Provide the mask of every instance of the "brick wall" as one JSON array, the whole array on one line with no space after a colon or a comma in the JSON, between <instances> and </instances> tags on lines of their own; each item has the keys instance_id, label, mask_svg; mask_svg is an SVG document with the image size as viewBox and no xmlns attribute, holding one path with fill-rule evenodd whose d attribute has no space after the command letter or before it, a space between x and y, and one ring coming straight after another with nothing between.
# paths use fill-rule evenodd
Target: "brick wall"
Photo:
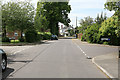
<instances>
[{"instance_id":1,"label":"brick wall","mask_svg":"<svg viewBox=\"0 0 120 80\"><path fill-rule=\"evenodd\" d=\"M15 31L13 32L7 32L6 36L10 38L11 39L16 39L17 40L21 35L20 31Z\"/></svg>"}]
</instances>

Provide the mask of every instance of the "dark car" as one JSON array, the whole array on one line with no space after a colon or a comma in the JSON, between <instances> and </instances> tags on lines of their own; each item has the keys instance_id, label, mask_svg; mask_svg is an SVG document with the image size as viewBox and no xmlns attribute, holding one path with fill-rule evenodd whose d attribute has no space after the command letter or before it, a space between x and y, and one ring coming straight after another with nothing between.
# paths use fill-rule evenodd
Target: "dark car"
<instances>
[{"instance_id":1,"label":"dark car","mask_svg":"<svg viewBox=\"0 0 120 80\"><path fill-rule=\"evenodd\" d=\"M51 38L51 40L58 40L58 39L57 35L52 35Z\"/></svg>"},{"instance_id":2,"label":"dark car","mask_svg":"<svg viewBox=\"0 0 120 80\"><path fill-rule=\"evenodd\" d=\"M1 59L1 64L2 72L6 70L7 66L7 56L5 52L4 53L3 49L0 49L0 54L1 58L0 61Z\"/></svg>"}]
</instances>

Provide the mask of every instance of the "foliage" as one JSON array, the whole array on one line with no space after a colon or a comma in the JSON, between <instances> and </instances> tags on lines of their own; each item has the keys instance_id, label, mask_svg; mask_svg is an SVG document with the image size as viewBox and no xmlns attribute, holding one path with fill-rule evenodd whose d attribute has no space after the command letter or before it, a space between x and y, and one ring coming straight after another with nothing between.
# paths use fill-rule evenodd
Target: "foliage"
<instances>
[{"instance_id":1,"label":"foliage","mask_svg":"<svg viewBox=\"0 0 120 80\"><path fill-rule=\"evenodd\" d=\"M118 32L118 26L119 28L118 23L118 16L112 16L112 17L107 19L107 20L103 22L101 28L99 30L101 34L101 36L105 37L110 38L110 40L109 44L115 45L119 45L118 42L119 44L119 40L120 36Z\"/></svg>"},{"instance_id":2,"label":"foliage","mask_svg":"<svg viewBox=\"0 0 120 80\"><path fill-rule=\"evenodd\" d=\"M95 23L100 24L105 20L107 19L106 12L103 17L103 13L102 11L100 17L98 13L97 16L95 19Z\"/></svg>"},{"instance_id":3,"label":"foliage","mask_svg":"<svg viewBox=\"0 0 120 80\"><path fill-rule=\"evenodd\" d=\"M50 40L51 39L51 35L49 34L45 34L47 33L43 34L43 40Z\"/></svg>"},{"instance_id":4,"label":"foliage","mask_svg":"<svg viewBox=\"0 0 120 80\"><path fill-rule=\"evenodd\" d=\"M84 32L87 28L89 26L93 23L93 17L92 19L89 15L88 17L84 17L86 18L80 20L80 25L81 25L79 29L81 30L78 30L82 33L84 33Z\"/></svg>"},{"instance_id":5,"label":"foliage","mask_svg":"<svg viewBox=\"0 0 120 80\"><path fill-rule=\"evenodd\" d=\"M81 41L86 41L86 34L84 33L81 38Z\"/></svg>"},{"instance_id":6,"label":"foliage","mask_svg":"<svg viewBox=\"0 0 120 80\"><path fill-rule=\"evenodd\" d=\"M115 15L120 15L120 1L119 0L117 1L106 2L104 5L106 10L107 9L110 11L114 10L115 11Z\"/></svg>"},{"instance_id":7,"label":"foliage","mask_svg":"<svg viewBox=\"0 0 120 80\"><path fill-rule=\"evenodd\" d=\"M40 3L38 2L36 11L35 22L35 27L38 31L42 31L43 32L47 29L49 22L48 20L47 22L47 20L44 13L44 9L40 7L42 7L42 4L38 4Z\"/></svg>"},{"instance_id":8,"label":"foliage","mask_svg":"<svg viewBox=\"0 0 120 80\"><path fill-rule=\"evenodd\" d=\"M20 37L18 40L21 42L24 42L25 40L25 39Z\"/></svg>"},{"instance_id":9,"label":"foliage","mask_svg":"<svg viewBox=\"0 0 120 80\"><path fill-rule=\"evenodd\" d=\"M26 29L28 29L33 26L33 21L34 13L34 9L33 5L29 2L25 1L27 2L19 1L15 1L17 2L9 2L2 5L2 15L3 13L2 18L3 25L2 25L5 33L6 31L4 30L9 30L13 31L16 30L20 30L21 32L21 39L23 37L22 34Z\"/></svg>"},{"instance_id":10,"label":"foliage","mask_svg":"<svg viewBox=\"0 0 120 80\"><path fill-rule=\"evenodd\" d=\"M75 33L73 29L69 29L68 31L70 34L70 36L73 36Z\"/></svg>"},{"instance_id":11,"label":"foliage","mask_svg":"<svg viewBox=\"0 0 120 80\"><path fill-rule=\"evenodd\" d=\"M104 45L108 45L110 43L107 42L103 42Z\"/></svg>"},{"instance_id":12,"label":"foliage","mask_svg":"<svg viewBox=\"0 0 120 80\"><path fill-rule=\"evenodd\" d=\"M37 5L37 10L35 20L35 25L36 23L35 27L39 27L37 29L41 28L45 30L48 29L50 29L50 31L53 35L54 34L58 35L59 33L58 22L65 23L63 24L68 25L69 22L70 24L70 19L68 17L68 13L70 13L71 8L69 4L68 6L68 2L63 2L65 3L61 2L38 2ZM44 23L45 24L42 23L43 21Z\"/></svg>"},{"instance_id":13,"label":"foliage","mask_svg":"<svg viewBox=\"0 0 120 80\"><path fill-rule=\"evenodd\" d=\"M102 26L96 23L95 23L90 26L85 30L86 36L86 41L87 41L91 43L95 43L99 41L97 35L98 37L99 29L99 28Z\"/></svg>"},{"instance_id":14,"label":"foliage","mask_svg":"<svg viewBox=\"0 0 120 80\"><path fill-rule=\"evenodd\" d=\"M17 40L12 40L9 42L14 43L19 43L21 41Z\"/></svg>"},{"instance_id":15,"label":"foliage","mask_svg":"<svg viewBox=\"0 0 120 80\"><path fill-rule=\"evenodd\" d=\"M3 37L2 40L2 42L10 42L9 38L7 37Z\"/></svg>"},{"instance_id":16,"label":"foliage","mask_svg":"<svg viewBox=\"0 0 120 80\"><path fill-rule=\"evenodd\" d=\"M25 36L26 42L29 42L30 43L38 41L38 36L36 31L34 30L28 30L27 32L26 30Z\"/></svg>"},{"instance_id":17,"label":"foliage","mask_svg":"<svg viewBox=\"0 0 120 80\"><path fill-rule=\"evenodd\" d=\"M117 32L120 37L120 1L118 0L115 2L116 1L110 2L106 2L105 5L105 9L109 10L110 11L115 11L114 15L117 16L118 16L118 27Z\"/></svg>"}]
</instances>

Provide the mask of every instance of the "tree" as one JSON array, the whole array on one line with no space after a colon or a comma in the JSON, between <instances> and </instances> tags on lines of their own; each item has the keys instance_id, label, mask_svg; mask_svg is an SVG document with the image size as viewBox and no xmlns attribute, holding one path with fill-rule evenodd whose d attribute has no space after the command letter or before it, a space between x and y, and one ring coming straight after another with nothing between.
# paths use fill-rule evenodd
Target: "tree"
<instances>
[{"instance_id":1,"label":"tree","mask_svg":"<svg viewBox=\"0 0 120 80\"><path fill-rule=\"evenodd\" d=\"M109 44L119 45L118 44L120 45L119 42L120 37L118 31L118 26L119 28L118 23L118 16L112 16L112 17L107 19L107 20L103 22L101 28L100 27L99 31L102 37L106 37L111 39L110 40Z\"/></svg>"},{"instance_id":2,"label":"tree","mask_svg":"<svg viewBox=\"0 0 120 80\"><path fill-rule=\"evenodd\" d=\"M95 17L95 22L98 24L100 24L105 20L107 19L106 13L105 12L103 17L103 12L101 12L101 14L100 18L98 13L96 19Z\"/></svg>"},{"instance_id":3,"label":"tree","mask_svg":"<svg viewBox=\"0 0 120 80\"><path fill-rule=\"evenodd\" d=\"M114 15L117 16L118 16L118 23L117 32L120 37L120 1L118 0L115 2L116 1L110 2L106 2L104 6L106 7L104 8L110 11L115 11Z\"/></svg>"},{"instance_id":4,"label":"tree","mask_svg":"<svg viewBox=\"0 0 120 80\"><path fill-rule=\"evenodd\" d=\"M78 29L80 29L80 32L84 33L84 32L87 28L89 26L93 23L93 17L92 19L89 15L88 17L84 17L86 18L80 20L80 24L81 26L79 27L82 27Z\"/></svg>"},{"instance_id":5,"label":"tree","mask_svg":"<svg viewBox=\"0 0 120 80\"><path fill-rule=\"evenodd\" d=\"M113 1L111 2L107 2L104 4L105 8L106 9L110 11L114 10L115 11L115 15L120 15L120 1L118 0L117 2Z\"/></svg>"},{"instance_id":6,"label":"tree","mask_svg":"<svg viewBox=\"0 0 120 80\"><path fill-rule=\"evenodd\" d=\"M68 13L69 15L71 8L69 4L68 6L68 2L38 2L38 7L36 8L40 11L36 11L39 12L36 14L39 14L43 16L45 16L45 17L47 21L48 23L49 21L48 27L47 25L47 29L50 29L50 31L53 35L54 34L58 35L59 33L58 23L60 22L66 25L68 25L69 22L70 24L70 19L68 17ZM37 23L42 23L38 21ZM43 27L45 27L44 25Z\"/></svg>"},{"instance_id":7,"label":"tree","mask_svg":"<svg viewBox=\"0 0 120 80\"><path fill-rule=\"evenodd\" d=\"M47 31L47 29L49 22L46 18L45 15L44 11L46 11L41 7L43 7L42 4L41 5L38 1L37 6L35 20L35 27L37 30L38 31L44 32L46 29Z\"/></svg>"},{"instance_id":8,"label":"tree","mask_svg":"<svg viewBox=\"0 0 120 80\"><path fill-rule=\"evenodd\" d=\"M68 31L71 37L72 36L75 34L74 29L68 29Z\"/></svg>"},{"instance_id":9,"label":"tree","mask_svg":"<svg viewBox=\"0 0 120 80\"><path fill-rule=\"evenodd\" d=\"M19 1L21 2L9 2L7 3L2 5L2 12L3 16L2 14L3 29L6 29L7 27L7 30L13 30L11 31L17 30L21 31L21 39L23 37L22 33L27 29L29 29L32 25L33 27L33 21L34 13L34 9L33 5L29 2L25 2Z\"/></svg>"},{"instance_id":10,"label":"tree","mask_svg":"<svg viewBox=\"0 0 120 80\"><path fill-rule=\"evenodd\" d=\"M85 31L86 36L86 40L89 42L96 43L99 41L98 35L99 31L99 28L102 26L100 24L94 23L88 27Z\"/></svg>"}]
</instances>

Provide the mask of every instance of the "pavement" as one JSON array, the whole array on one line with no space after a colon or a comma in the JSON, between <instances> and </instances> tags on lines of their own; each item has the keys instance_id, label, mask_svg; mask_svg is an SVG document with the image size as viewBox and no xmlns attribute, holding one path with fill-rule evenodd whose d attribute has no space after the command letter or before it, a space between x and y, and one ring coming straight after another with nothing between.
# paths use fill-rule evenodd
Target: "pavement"
<instances>
[{"instance_id":1,"label":"pavement","mask_svg":"<svg viewBox=\"0 0 120 80\"><path fill-rule=\"evenodd\" d=\"M118 78L118 57L117 59L118 54L117 53L113 53L111 54L103 55L93 58L92 61L102 72L108 76L108 78L113 79L114 78Z\"/></svg>"},{"instance_id":2,"label":"pavement","mask_svg":"<svg viewBox=\"0 0 120 80\"><path fill-rule=\"evenodd\" d=\"M120 78L120 75L118 73L119 69L118 68L118 60L119 60L118 56L118 52L113 50L108 52L106 51L105 53L107 54L104 54L104 55L100 53L99 55L95 55L93 56L92 54L92 61L98 68L99 69L111 80L117 80L117 78ZM93 46L106 47L113 49L114 48L119 49L119 46L114 46L99 44L91 44L87 42L83 42L79 40L76 39L75 41L77 44L78 45L82 45L83 46L87 45L91 47ZM87 55L86 53L85 55Z\"/></svg>"},{"instance_id":3,"label":"pavement","mask_svg":"<svg viewBox=\"0 0 120 80\"><path fill-rule=\"evenodd\" d=\"M119 76L118 71L119 71L118 68L118 62L119 58L118 57L118 53L114 52L116 53L111 53L103 55L100 55L96 57L92 58L92 62L106 75L109 79L113 80L117 78L119 78L118 74ZM100 46L113 47L117 47L120 48L118 46L114 46L99 44L92 44L85 42L81 42L87 44Z\"/></svg>"}]
</instances>

